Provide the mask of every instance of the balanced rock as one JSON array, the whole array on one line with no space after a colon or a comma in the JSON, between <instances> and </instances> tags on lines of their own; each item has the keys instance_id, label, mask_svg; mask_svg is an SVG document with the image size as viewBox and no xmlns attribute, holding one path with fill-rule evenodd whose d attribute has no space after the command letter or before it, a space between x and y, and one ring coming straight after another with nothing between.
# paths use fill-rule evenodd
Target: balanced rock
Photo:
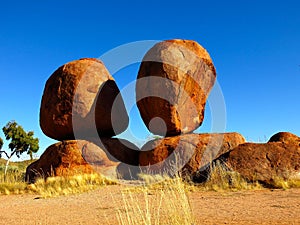
<instances>
[{"instance_id":1,"label":"balanced rock","mask_svg":"<svg viewBox=\"0 0 300 225\"><path fill-rule=\"evenodd\" d=\"M136 93L137 105L143 120L146 125L151 132L163 136L173 136L192 132L200 126L204 118L204 111L207 98L210 91L214 84L216 76L216 72L211 59L207 51L195 41L185 40L169 40L158 43L148 51L144 57L139 69L136 86Z\"/></svg>"},{"instance_id":2,"label":"balanced rock","mask_svg":"<svg viewBox=\"0 0 300 225\"><path fill-rule=\"evenodd\" d=\"M31 183L35 181L38 177L46 178L50 176L69 176L78 174L99 172L107 176L112 176L116 177L116 167L118 163L110 161L103 150L94 144L90 142L83 140L72 140L68 141L65 141L54 144L47 148L43 154L41 155L40 159L29 165L26 170L26 181Z\"/></svg>"},{"instance_id":3,"label":"balanced rock","mask_svg":"<svg viewBox=\"0 0 300 225\"><path fill-rule=\"evenodd\" d=\"M251 143L247 143L240 145L229 152L223 155L219 159L230 169L238 172L245 178L250 181L259 181L267 184L271 184L276 179L287 179L296 177L300 178L300 147L298 143L269 142L264 144Z\"/></svg>"},{"instance_id":4,"label":"balanced rock","mask_svg":"<svg viewBox=\"0 0 300 225\"><path fill-rule=\"evenodd\" d=\"M186 175L191 176L200 170L204 170L209 165L211 161L241 144L246 142L243 136L237 133L225 133L223 134L189 134L178 136L165 138L158 140L153 140L145 144L142 148L139 157L140 166L142 167L145 172L164 174L169 174L173 175L179 171Z\"/></svg>"},{"instance_id":5,"label":"balanced rock","mask_svg":"<svg viewBox=\"0 0 300 225\"><path fill-rule=\"evenodd\" d=\"M277 133L270 138L269 142L276 142L293 143L299 143L300 145L300 137L299 137L296 135L289 132L281 132Z\"/></svg>"},{"instance_id":6,"label":"balanced rock","mask_svg":"<svg viewBox=\"0 0 300 225\"><path fill-rule=\"evenodd\" d=\"M113 136L122 132L127 128L129 119L122 99L119 94L119 90L113 78L109 73L102 62L96 59L88 58L73 61L66 64L57 69L50 77L46 83L42 99L40 111L40 125L42 130L47 136L57 140L63 140L84 139L88 136L101 136Z\"/></svg>"}]
</instances>

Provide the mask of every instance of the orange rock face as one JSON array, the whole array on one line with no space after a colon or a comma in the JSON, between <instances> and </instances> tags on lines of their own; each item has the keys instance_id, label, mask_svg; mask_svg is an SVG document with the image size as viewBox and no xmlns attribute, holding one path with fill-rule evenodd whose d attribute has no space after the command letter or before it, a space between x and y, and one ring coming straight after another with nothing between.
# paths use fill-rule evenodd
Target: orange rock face
<instances>
[{"instance_id":1,"label":"orange rock face","mask_svg":"<svg viewBox=\"0 0 300 225\"><path fill-rule=\"evenodd\" d=\"M292 143L296 143L296 142L300 143L300 137L297 136L297 135L287 132L280 132L274 135L270 138L269 142L277 142Z\"/></svg>"},{"instance_id":2,"label":"orange rock face","mask_svg":"<svg viewBox=\"0 0 300 225\"><path fill-rule=\"evenodd\" d=\"M55 71L47 81L45 87L42 99L40 111L40 127L47 136L57 140L73 140L76 135L76 139L86 139L85 136L97 136L97 130L100 136L112 136L125 130L128 125L128 116L122 98L118 98L113 111L112 106L119 92L119 90L113 79L101 61L94 59L85 58L67 63ZM112 127L112 118L116 126Z\"/></svg>"},{"instance_id":3,"label":"orange rock face","mask_svg":"<svg viewBox=\"0 0 300 225\"><path fill-rule=\"evenodd\" d=\"M48 147L38 160L27 167L26 174L26 181L30 182L34 182L38 177L46 178L50 176L67 176L79 174L106 171L110 168L114 168L115 169L118 163L110 161L107 157L105 152L100 148L94 144L90 142L83 140L72 140L70 141L65 141L54 144Z\"/></svg>"},{"instance_id":4,"label":"orange rock face","mask_svg":"<svg viewBox=\"0 0 300 225\"><path fill-rule=\"evenodd\" d=\"M136 85L136 91L137 105L144 123L152 133L164 136L173 136L192 132L202 124L205 106L208 95L215 81L216 76L216 72L211 59L206 50L196 42L187 40L172 40L160 42L149 50L143 59L138 74L138 79Z\"/></svg>"},{"instance_id":5,"label":"orange rock face","mask_svg":"<svg viewBox=\"0 0 300 225\"><path fill-rule=\"evenodd\" d=\"M292 143L272 142L263 144L247 143L240 145L236 148L229 152L221 156L223 162L224 160L226 164L230 169L238 172L245 178L251 181L258 181L269 184L272 184L273 180L277 178L281 178L286 179L294 177L300 178L300 148L299 143Z\"/></svg>"},{"instance_id":6,"label":"orange rock face","mask_svg":"<svg viewBox=\"0 0 300 225\"><path fill-rule=\"evenodd\" d=\"M144 145L139 156L140 166L144 166L144 169L154 173L158 173L162 174L168 171L172 172L174 169L185 173L186 174L191 175L204 168L214 159L236 147L240 144L245 143L245 140L243 136L237 133L226 133L224 134L189 134L178 136L165 138L151 141Z\"/></svg>"}]
</instances>

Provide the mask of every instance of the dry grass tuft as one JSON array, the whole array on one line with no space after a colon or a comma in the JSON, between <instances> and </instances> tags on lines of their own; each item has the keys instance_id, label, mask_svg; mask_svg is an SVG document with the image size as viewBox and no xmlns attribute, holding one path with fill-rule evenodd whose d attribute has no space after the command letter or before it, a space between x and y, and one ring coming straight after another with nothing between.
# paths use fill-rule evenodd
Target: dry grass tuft
<instances>
[{"instance_id":1,"label":"dry grass tuft","mask_svg":"<svg viewBox=\"0 0 300 225\"><path fill-rule=\"evenodd\" d=\"M31 192L40 194L44 198L50 197L54 197L62 195L66 195L85 192L96 189L102 186L108 185L112 185L116 184L116 182L105 177L99 174L82 174L80 175L64 177L48 177L46 180L42 179L37 180L34 184L27 185L27 189Z\"/></svg>"},{"instance_id":2,"label":"dry grass tuft","mask_svg":"<svg viewBox=\"0 0 300 225\"><path fill-rule=\"evenodd\" d=\"M271 186L274 188L282 189L286 190L292 188L300 188L300 179L298 178L292 178L292 177L289 179L284 179L281 177L274 177Z\"/></svg>"},{"instance_id":3,"label":"dry grass tuft","mask_svg":"<svg viewBox=\"0 0 300 225\"><path fill-rule=\"evenodd\" d=\"M24 180L25 172L26 168L32 161L27 161L23 162L13 163L8 169L6 180L4 180L4 169L0 165L0 194L8 195L13 194L34 193L39 194L43 197L52 197L60 195L65 195L70 194L79 193L95 189L100 186L107 185L116 184L116 182L98 174L81 174L76 176L60 177L50 177L45 180L41 178L34 184L27 184Z\"/></svg>"},{"instance_id":4,"label":"dry grass tuft","mask_svg":"<svg viewBox=\"0 0 300 225\"><path fill-rule=\"evenodd\" d=\"M187 192L186 185L181 178L177 177L172 179L164 177L142 175L145 180L151 180L150 184L144 183L139 186L128 188L122 191L122 196L123 204L117 210L117 217L119 225L139 225L143 224L148 225L157 225L161 224L170 225L168 224L177 225L188 225L195 224L195 220L190 205ZM154 179L160 181L159 183L153 183Z\"/></svg>"},{"instance_id":5,"label":"dry grass tuft","mask_svg":"<svg viewBox=\"0 0 300 225\"><path fill-rule=\"evenodd\" d=\"M41 195L43 197L53 197L61 195L66 195L71 194L80 193L92 190L105 185L111 185L116 184L116 182L103 176L99 174L80 174L75 176L57 177L49 177L45 180L42 178L37 180L35 184L28 184L24 182L25 172L28 165L34 161L12 162L8 169L6 180L4 180L4 167L5 161L2 159L3 163L0 167L0 194L6 194L4 195L15 194L32 193Z\"/></svg>"},{"instance_id":6,"label":"dry grass tuft","mask_svg":"<svg viewBox=\"0 0 300 225\"><path fill-rule=\"evenodd\" d=\"M11 165L9 165L6 177L6 180L4 177L5 160L1 159L0 172L0 194L4 194L8 195L13 194L22 194L26 192L26 189L27 185L24 181L25 170L27 165L31 163L33 161L26 161L18 163L16 163L12 162Z\"/></svg>"},{"instance_id":7,"label":"dry grass tuft","mask_svg":"<svg viewBox=\"0 0 300 225\"><path fill-rule=\"evenodd\" d=\"M204 183L197 185L197 188L207 191L229 191L250 190L254 190L263 189L263 186L257 182L249 182L242 177L238 172L228 170L222 163L218 162L215 163L215 164L211 166L210 171L211 169L210 175L207 181Z\"/></svg>"}]
</instances>

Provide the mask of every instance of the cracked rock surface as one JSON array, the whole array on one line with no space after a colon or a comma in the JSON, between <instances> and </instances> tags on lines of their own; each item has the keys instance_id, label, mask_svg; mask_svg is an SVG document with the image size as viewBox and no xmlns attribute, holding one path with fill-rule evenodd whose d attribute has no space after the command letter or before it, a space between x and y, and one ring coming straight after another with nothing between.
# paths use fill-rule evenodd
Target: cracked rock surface
<instances>
[{"instance_id":1,"label":"cracked rock surface","mask_svg":"<svg viewBox=\"0 0 300 225\"><path fill-rule=\"evenodd\" d=\"M84 140L71 140L67 141L59 142L48 147L38 160L29 165L26 170L26 181L33 183L39 177L46 178L50 176L68 176L80 174L85 173L90 173L99 172L104 175L111 176L116 176L115 172L116 166L120 163L111 161L106 155L105 151L98 146L88 141Z\"/></svg>"},{"instance_id":2,"label":"cracked rock surface","mask_svg":"<svg viewBox=\"0 0 300 225\"><path fill-rule=\"evenodd\" d=\"M158 43L147 52L139 69L136 86L136 91L137 105L144 123L152 133L164 136L173 136L192 132L200 126L204 118L204 111L207 98L210 91L214 84L216 76L216 72L211 59L207 51L195 41L185 40L170 40ZM152 120L157 117L162 120Z\"/></svg>"},{"instance_id":3,"label":"cracked rock surface","mask_svg":"<svg viewBox=\"0 0 300 225\"><path fill-rule=\"evenodd\" d=\"M279 178L281 179L300 178L300 147L299 143L295 142L286 143L280 142L270 142L268 143L259 144L257 143L248 143L242 144L235 148L231 151L221 156L220 159L225 162L227 167L235 171L239 172L242 176L250 181L259 181L267 184L271 184L274 180Z\"/></svg>"},{"instance_id":4,"label":"cracked rock surface","mask_svg":"<svg viewBox=\"0 0 300 225\"><path fill-rule=\"evenodd\" d=\"M189 176L206 167L214 159L236 147L240 144L245 143L244 137L238 133L221 133L217 134L189 134L150 141L143 146L140 153L139 158L140 165L145 167L144 170L162 174L166 172L172 172L175 170L180 171ZM151 165L151 167L147 166Z\"/></svg>"},{"instance_id":5,"label":"cracked rock surface","mask_svg":"<svg viewBox=\"0 0 300 225\"><path fill-rule=\"evenodd\" d=\"M111 76L102 62L96 59L90 58L85 58L67 63L56 70L47 81L45 87L41 103L40 112L40 126L45 135L49 137L60 141L64 140L83 139L87 137L100 135L101 136L113 136L124 131L127 128L129 119L122 99L120 96L115 100L119 93L119 90L112 76ZM111 123L113 118L114 124Z\"/></svg>"},{"instance_id":6,"label":"cracked rock surface","mask_svg":"<svg viewBox=\"0 0 300 225\"><path fill-rule=\"evenodd\" d=\"M289 132L279 132L277 133L271 137L269 141L267 142L276 142L293 143L298 142L300 145L300 138L296 135Z\"/></svg>"}]
</instances>

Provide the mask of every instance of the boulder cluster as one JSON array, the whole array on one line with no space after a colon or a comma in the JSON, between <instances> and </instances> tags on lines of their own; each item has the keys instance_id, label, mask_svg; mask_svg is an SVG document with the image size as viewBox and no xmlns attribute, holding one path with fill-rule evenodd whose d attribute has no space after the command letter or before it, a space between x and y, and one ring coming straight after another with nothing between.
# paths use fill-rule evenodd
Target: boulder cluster
<instances>
[{"instance_id":1,"label":"boulder cluster","mask_svg":"<svg viewBox=\"0 0 300 225\"><path fill-rule=\"evenodd\" d=\"M108 176L116 177L116 168L120 161L136 166L138 159L138 147L124 140L117 139L112 137L122 132L127 128L129 121L128 115L123 101L119 94L120 92L114 80L102 62L96 59L88 58L82 59L70 62L58 68L50 77L46 83L41 103L40 112L40 126L45 135L60 142L49 146L38 160L27 167L26 176L26 181L33 182L39 177L74 175L80 173L88 173L99 172Z\"/></svg>"},{"instance_id":2,"label":"boulder cluster","mask_svg":"<svg viewBox=\"0 0 300 225\"><path fill-rule=\"evenodd\" d=\"M206 103L209 93L213 86L216 78L216 71L211 58L206 50L196 42L185 40L171 40L158 43L147 52L140 67L137 78L136 91L137 105L144 123L153 134L165 136L165 138L150 141L143 146L139 155L139 164L144 171L156 174L156 173L172 175L178 171L191 178L195 172L204 168L216 157L245 142L245 140L239 133L215 134L192 134L202 123L204 119L204 112Z\"/></svg>"},{"instance_id":3,"label":"boulder cluster","mask_svg":"<svg viewBox=\"0 0 300 225\"><path fill-rule=\"evenodd\" d=\"M208 170L215 161L219 161L227 168L238 172L248 180L256 180L268 183L277 176L287 179L292 175L299 176L300 166L300 138L293 134L282 132L273 136L268 143L262 144L247 143L244 137L238 133L224 133L198 134L192 133L203 123L206 101L216 79L216 71L212 61L207 51L195 41L177 39L160 42L153 46L145 55L139 69L136 84L136 102L143 121L151 133L162 137L149 141L140 149L129 141L113 137L128 129L129 117L118 87L113 78L100 60L90 58L86 58L70 62L57 69L46 82L40 109L40 126L45 135L60 142L47 148L40 158L26 169L26 178L27 182L33 182L39 177L74 175L80 173L92 173L97 172L107 176L123 179L136 179L138 173L164 174L173 175L179 173L185 178L195 181L202 181L209 176Z\"/></svg>"}]
</instances>

